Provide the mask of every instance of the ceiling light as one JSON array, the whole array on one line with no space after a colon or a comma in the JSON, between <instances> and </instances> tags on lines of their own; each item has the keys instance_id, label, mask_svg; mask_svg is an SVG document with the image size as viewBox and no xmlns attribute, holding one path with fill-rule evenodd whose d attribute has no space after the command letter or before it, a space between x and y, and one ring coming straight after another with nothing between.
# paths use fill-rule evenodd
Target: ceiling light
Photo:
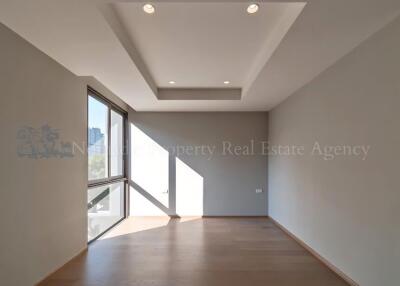
<instances>
[{"instance_id":1,"label":"ceiling light","mask_svg":"<svg viewBox=\"0 0 400 286\"><path fill-rule=\"evenodd\" d=\"M256 13L259 9L259 5L254 3L252 4L250 4L247 8L247 13L252 14Z\"/></svg>"},{"instance_id":2,"label":"ceiling light","mask_svg":"<svg viewBox=\"0 0 400 286\"><path fill-rule=\"evenodd\" d=\"M169 84L173 85L174 84L177 82L173 81L169 81Z\"/></svg>"},{"instance_id":3,"label":"ceiling light","mask_svg":"<svg viewBox=\"0 0 400 286\"><path fill-rule=\"evenodd\" d=\"M151 4L145 4L143 7L144 12L148 14L153 14L155 11L155 7Z\"/></svg>"},{"instance_id":4,"label":"ceiling light","mask_svg":"<svg viewBox=\"0 0 400 286\"><path fill-rule=\"evenodd\" d=\"M223 83L226 85L230 84L230 81L224 81Z\"/></svg>"}]
</instances>

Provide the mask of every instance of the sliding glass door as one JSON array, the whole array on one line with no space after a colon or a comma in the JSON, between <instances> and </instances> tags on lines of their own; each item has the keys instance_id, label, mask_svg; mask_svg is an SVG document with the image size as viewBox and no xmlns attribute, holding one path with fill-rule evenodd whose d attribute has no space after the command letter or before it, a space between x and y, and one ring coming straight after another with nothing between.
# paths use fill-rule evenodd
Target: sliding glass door
<instances>
[{"instance_id":1,"label":"sliding glass door","mask_svg":"<svg viewBox=\"0 0 400 286\"><path fill-rule=\"evenodd\" d=\"M88 241L91 242L100 236L106 231L126 217L126 202L125 149L125 131L126 113L94 91L89 88L88 95L88 198L87 202L88 214Z\"/></svg>"}]
</instances>

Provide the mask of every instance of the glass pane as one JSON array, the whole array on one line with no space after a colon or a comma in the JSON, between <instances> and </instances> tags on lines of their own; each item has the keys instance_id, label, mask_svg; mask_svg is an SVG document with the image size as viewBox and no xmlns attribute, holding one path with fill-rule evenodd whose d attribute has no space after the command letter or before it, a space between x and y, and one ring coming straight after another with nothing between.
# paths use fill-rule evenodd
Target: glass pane
<instances>
[{"instance_id":1,"label":"glass pane","mask_svg":"<svg viewBox=\"0 0 400 286\"><path fill-rule=\"evenodd\" d=\"M107 137L108 121L108 106L90 96L88 98L88 177L89 181L94 180L108 178L108 141Z\"/></svg>"},{"instance_id":2,"label":"glass pane","mask_svg":"<svg viewBox=\"0 0 400 286\"><path fill-rule=\"evenodd\" d=\"M88 191L88 241L92 240L116 223L124 217L124 181L99 187L90 188Z\"/></svg>"},{"instance_id":3,"label":"glass pane","mask_svg":"<svg viewBox=\"0 0 400 286\"><path fill-rule=\"evenodd\" d=\"M118 113L112 110L111 111L111 140L110 145L111 143L110 150L111 154L110 158L111 170L111 176L123 176L123 116Z\"/></svg>"}]
</instances>

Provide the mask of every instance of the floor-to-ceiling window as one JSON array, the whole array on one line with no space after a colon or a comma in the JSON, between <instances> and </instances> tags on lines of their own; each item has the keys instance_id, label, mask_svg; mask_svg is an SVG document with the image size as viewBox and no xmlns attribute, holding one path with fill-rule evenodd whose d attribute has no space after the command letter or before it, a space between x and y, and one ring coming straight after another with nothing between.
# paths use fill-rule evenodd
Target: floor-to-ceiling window
<instances>
[{"instance_id":1,"label":"floor-to-ceiling window","mask_svg":"<svg viewBox=\"0 0 400 286\"><path fill-rule=\"evenodd\" d=\"M126 215L125 191L126 187L125 145L125 131L126 113L110 102L93 90L89 88L88 93L88 202L87 206L88 210L88 240L89 242L94 240L123 219Z\"/></svg>"}]
</instances>

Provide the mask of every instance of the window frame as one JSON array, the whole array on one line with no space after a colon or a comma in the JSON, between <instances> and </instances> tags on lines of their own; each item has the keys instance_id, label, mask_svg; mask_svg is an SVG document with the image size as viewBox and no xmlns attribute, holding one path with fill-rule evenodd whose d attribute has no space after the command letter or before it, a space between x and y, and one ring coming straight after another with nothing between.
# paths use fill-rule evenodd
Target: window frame
<instances>
[{"instance_id":1,"label":"window frame","mask_svg":"<svg viewBox=\"0 0 400 286\"><path fill-rule=\"evenodd\" d=\"M88 87L87 98L92 97L97 100L106 105L108 109L107 122L107 177L101 179L89 180L88 178L88 187L97 186L119 181L126 180L127 176L127 112L106 98L90 87ZM111 110L122 116L123 126L123 142L122 171L122 175L111 176L111 116ZM89 104L87 107L87 128L89 123ZM87 131L87 142L89 142L88 131Z\"/></svg>"},{"instance_id":2,"label":"window frame","mask_svg":"<svg viewBox=\"0 0 400 286\"><path fill-rule=\"evenodd\" d=\"M88 190L97 187L109 185L120 182L123 182L123 215L121 219L88 242L89 244L95 241L100 237L118 224L127 217L128 211L127 198L128 200L127 189L127 178L128 162L127 158L128 154L128 113L110 100L95 90L95 89L87 85L87 113L86 132L87 144L89 141L89 134L88 130L89 126L89 97L91 97L106 105L108 110L107 127L107 158L108 162L107 167L107 177L102 179L88 180ZM111 176L111 110L122 116L123 143L122 166L122 175ZM88 143L87 145L86 150L88 150ZM88 153L87 155L87 161L88 159ZM87 165L89 169L89 163Z\"/></svg>"}]
</instances>

